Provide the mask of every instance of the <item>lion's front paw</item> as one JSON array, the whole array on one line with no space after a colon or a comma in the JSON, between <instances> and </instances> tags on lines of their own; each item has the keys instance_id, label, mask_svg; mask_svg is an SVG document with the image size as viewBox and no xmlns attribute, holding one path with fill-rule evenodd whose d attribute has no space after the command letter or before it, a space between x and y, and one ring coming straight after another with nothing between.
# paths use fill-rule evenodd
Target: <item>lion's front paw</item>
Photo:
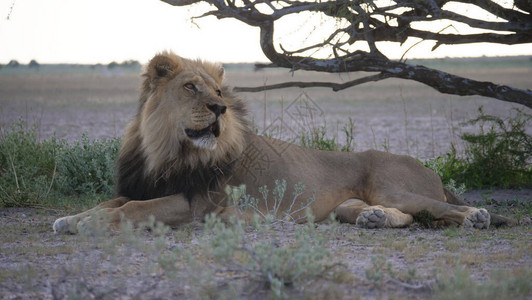
<instances>
[{"instance_id":1,"label":"lion's front paw","mask_svg":"<svg viewBox=\"0 0 532 300\"><path fill-rule=\"evenodd\" d=\"M54 233L59 234L68 234L66 233L75 234L78 232L77 227L77 222L78 220L72 216L66 216L68 217L63 217L58 219L54 222L53 227Z\"/></svg>"},{"instance_id":2,"label":"lion's front paw","mask_svg":"<svg viewBox=\"0 0 532 300\"><path fill-rule=\"evenodd\" d=\"M490 224L490 215L487 210L482 208L482 209L473 208L469 216L466 217L464 221L463 226L465 228L486 229L488 229Z\"/></svg>"},{"instance_id":3,"label":"lion's front paw","mask_svg":"<svg viewBox=\"0 0 532 300\"><path fill-rule=\"evenodd\" d=\"M359 215L356 220L356 224L360 227L371 229L378 228L383 228L385 225L387 216L385 211L379 208L372 207L368 207L363 210Z\"/></svg>"}]
</instances>

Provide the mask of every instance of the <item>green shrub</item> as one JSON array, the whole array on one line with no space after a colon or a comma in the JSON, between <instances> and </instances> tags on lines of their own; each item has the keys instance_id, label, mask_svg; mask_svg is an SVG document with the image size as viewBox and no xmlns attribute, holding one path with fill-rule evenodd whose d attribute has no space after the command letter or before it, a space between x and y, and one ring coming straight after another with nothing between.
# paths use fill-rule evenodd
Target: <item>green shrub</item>
<instances>
[{"instance_id":1,"label":"green shrub","mask_svg":"<svg viewBox=\"0 0 532 300\"><path fill-rule=\"evenodd\" d=\"M52 206L58 203L57 199L64 199L73 195L78 196L82 199L101 199L112 195L113 191L114 169L114 164L121 142L117 139L105 141L91 141L85 134L80 141L71 145L64 140L58 140L54 137L40 141L36 138L36 127L28 127L24 122L20 121L1 131L0 156L0 206L6 207L15 206Z\"/></svg>"},{"instance_id":2,"label":"green shrub","mask_svg":"<svg viewBox=\"0 0 532 300\"><path fill-rule=\"evenodd\" d=\"M115 139L100 141L96 140L92 141L83 133L81 141L61 148L57 157L57 167L58 171L61 175L60 184L61 191L66 194L92 194L97 193L112 196L114 191L114 167L120 146L120 139Z\"/></svg>"},{"instance_id":3,"label":"green shrub","mask_svg":"<svg viewBox=\"0 0 532 300\"><path fill-rule=\"evenodd\" d=\"M281 297L286 296L284 290L287 286L297 288L313 280L326 275L336 265L331 263L332 256L327 244L335 227L321 228L316 228L314 224L310 222L305 225L299 225L295 230L293 242L286 244L280 242L280 236L284 235L282 229L264 224L255 228L261 238L255 241L251 241L245 238L246 226L240 221L233 219L228 223L224 223L218 218L214 216L206 217L204 249L207 249L221 268L229 267L249 275L253 280L266 283L275 297Z\"/></svg>"},{"instance_id":4,"label":"green shrub","mask_svg":"<svg viewBox=\"0 0 532 300\"><path fill-rule=\"evenodd\" d=\"M266 283L275 297L286 297L284 290L288 286L297 288L321 276L325 276L336 265L331 263L332 257L327 244L334 235L338 224L331 215L330 226L323 226L316 228L313 217L310 213L309 205L313 200L303 203L300 208L293 207L296 200L303 192L304 186L297 184L294 188L293 198L287 200L290 208L284 212L279 212L279 207L284 198L286 189L286 180L276 180L276 187L272 188L273 199L269 199L273 208L268 212L260 213L260 216L256 214L254 228L248 227L242 222L232 218L228 223L224 223L218 218L214 216L207 216L205 226L206 236L204 249L210 249L210 254L219 264L227 266L249 274L253 279ZM238 205L240 200L240 209L251 209L259 214L257 206L258 201L245 194L245 186L226 188L226 193ZM306 225L296 226L293 241L285 244L281 243L281 238L286 232L278 226L295 226L294 221L302 209L306 209ZM260 240L252 241L245 238L245 233L250 230L256 230ZM264 186L261 191L264 202L268 198L269 190Z\"/></svg>"},{"instance_id":5,"label":"green shrub","mask_svg":"<svg viewBox=\"0 0 532 300\"><path fill-rule=\"evenodd\" d=\"M437 158L426 161L425 165L441 176L443 182L458 188L463 184L470 189L475 189L497 187L503 188L522 187L532 187L532 137L525 130L531 126L530 122L532 116L519 110L515 110L515 116L504 119L495 116L487 115L479 107L479 117L465 123L479 126L479 134L466 133L461 136L465 143L465 152L463 157L459 157L454 148L451 152Z\"/></svg>"},{"instance_id":6,"label":"green shrub","mask_svg":"<svg viewBox=\"0 0 532 300\"><path fill-rule=\"evenodd\" d=\"M261 198L256 198L246 193L246 185L241 185L238 187L226 186L225 191L231 201L239 211L239 213L244 214L246 210L255 214L259 219L271 225L277 222L285 222L283 221L297 222L304 221L307 217L306 212L315 199L316 190L313 191L313 196L296 206L298 199L303 193L305 189L305 185L301 183L295 184L293 193L290 202L285 204L286 209L283 211L279 209L283 203L286 190L286 180L275 180L275 185L271 197L267 185L258 188ZM265 212L258 208L258 202L262 202L268 210Z\"/></svg>"},{"instance_id":7,"label":"green shrub","mask_svg":"<svg viewBox=\"0 0 532 300\"><path fill-rule=\"evenodd\" d=\"M444 184L447 184L453 180L455 180L458 178L462 178L464 173L467 168L467 165L464 160L458 157L455 148L453 147L450 152L436 158L425 161L424 165L432 170L440 176Z\"/></svg>"},{"instance_id":8,"label":"green shrub","mask_svg":"<svg viewBox=\"0 0 532 300\"><path fill-rule=\"evenodd\" d=\"M12 124L7 131L2 127L0 149L0 205L8 207L15 206L40 205L45 201L50 192L53 181L56 176L56 168L55 159L59 146L55 138L40 142L37 142L35 126L27 129L22 121Z\"/></svg>"},{"instance_id":9,"label":"green shrub","mask_svg":"<svg viewBox=\"0 0 532 300\"><path fill-rule=\"evenodd\" d=\"M464 182L472 188L480 188L492 186L496 186L505 188L519 186L532 186L532 137L525 131L529 127L532 116L517 109L514 117L505 119L485 114L480 106L478 117L466 123L473 125L479 125L480 131L477 135L468 133L462 135L462 139L467 142L466 149L466 158L468 166L463 175Z\"/></svg>"}]
</instances>

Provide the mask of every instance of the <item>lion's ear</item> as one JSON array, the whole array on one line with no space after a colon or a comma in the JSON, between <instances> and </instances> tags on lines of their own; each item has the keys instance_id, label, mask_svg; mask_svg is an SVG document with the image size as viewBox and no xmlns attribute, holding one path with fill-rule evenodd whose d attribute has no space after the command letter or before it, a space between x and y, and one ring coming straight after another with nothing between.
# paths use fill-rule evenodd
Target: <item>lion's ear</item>
<instances>
[{"instance_id":1,"label":"lion's ear","mask_svg":"<svg viewBox=\"0 0 532 300\"><path fill-rule=\"evenodd\" d=\"M181 71L182 67L182 59L178 56L172 53L166 52L158 55L151 59L147 67L146 76L152 85L157 83L161 79L165 78L169 79L172 78Z\"/></svg>"},{"instance_id":2,"label":"lion's ear","mask_svg":"<svg viewBox=\"0 0 532 300\"><path fill-rule=\"evenodd\" d=\"M221 81L223 81L223 80L225 76L225 70L221 65L218 72L218 75Z\"/></svg>"}]
</instances>

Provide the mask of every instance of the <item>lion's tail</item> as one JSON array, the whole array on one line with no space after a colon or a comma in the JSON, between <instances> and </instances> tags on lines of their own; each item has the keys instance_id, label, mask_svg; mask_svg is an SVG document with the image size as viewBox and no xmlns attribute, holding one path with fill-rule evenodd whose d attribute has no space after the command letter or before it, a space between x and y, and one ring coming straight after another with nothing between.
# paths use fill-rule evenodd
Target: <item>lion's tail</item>
<instances>
[{"instance_id":1,"label":"lion's tail","mask_svg":"<svg viewBox=\"0 0 532 300\"><path fill-rule=\"evenodd\" d=\"M491 225L496 227L505 226L514 226L518 224L515 220L499 215L491 213L490 214L490 219L491 219L490 223ZM447 200L447 202L451 204L458 205L468 206L468 204L462 199L457 196L452 192L446 188L444 188L444 194Z\"/></svg>"}]
</instances>

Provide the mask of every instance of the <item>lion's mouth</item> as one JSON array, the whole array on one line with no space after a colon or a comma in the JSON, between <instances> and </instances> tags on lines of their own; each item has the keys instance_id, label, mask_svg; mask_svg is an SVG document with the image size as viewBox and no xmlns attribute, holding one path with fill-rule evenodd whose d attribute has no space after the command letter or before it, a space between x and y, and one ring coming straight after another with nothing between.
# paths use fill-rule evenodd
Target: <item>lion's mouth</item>
<instances>
[{"instance_id":1,"label":"lion's mouth","mask_svg":"<svg viewBox=\"0 0 532 300\"><path fill-rule=\"evenodd\" d=\"M185 133L188 137L192 139L196 139L204 137L208 135L212 134L216 137L220 136L220 131L219 120L215 121L215 122L203 129L197 130L189 129L185 129Z\"/></svg>"}]
</instances>

